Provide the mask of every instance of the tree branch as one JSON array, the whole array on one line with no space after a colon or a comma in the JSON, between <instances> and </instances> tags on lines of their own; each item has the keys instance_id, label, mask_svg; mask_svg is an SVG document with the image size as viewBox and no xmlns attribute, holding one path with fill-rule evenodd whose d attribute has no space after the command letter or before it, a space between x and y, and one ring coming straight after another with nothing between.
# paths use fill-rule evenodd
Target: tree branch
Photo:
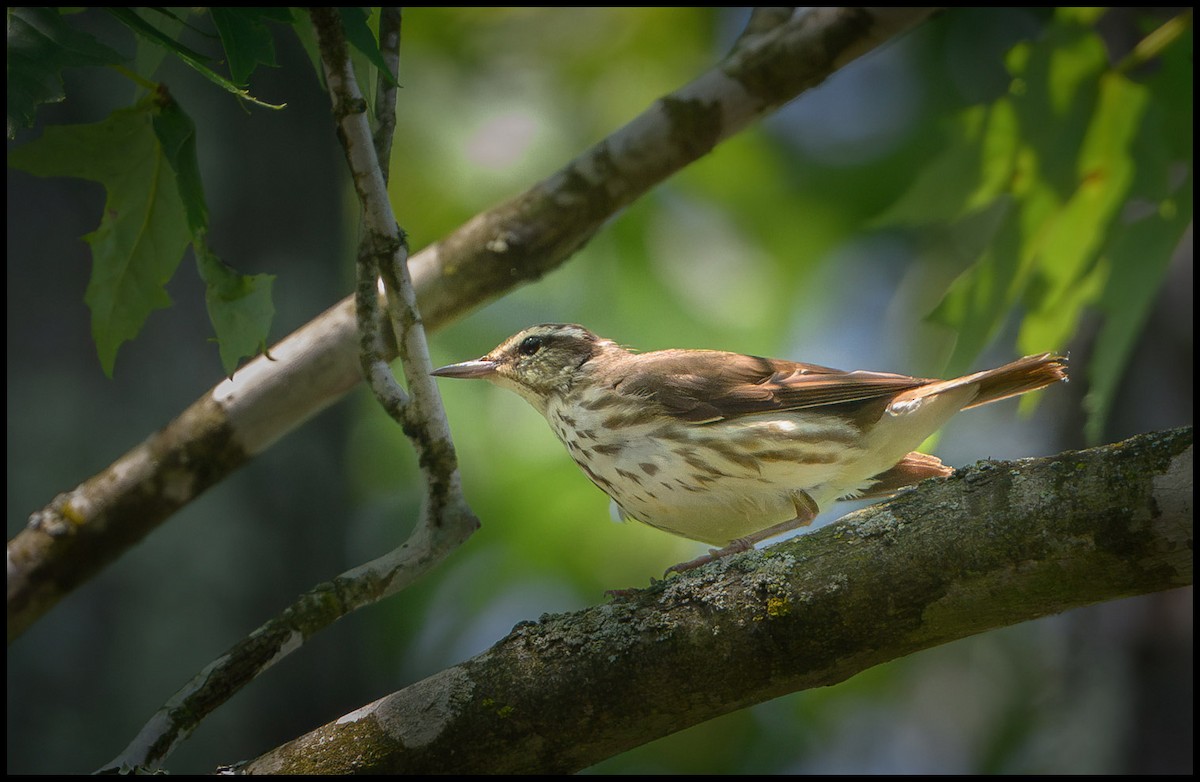
<instances>
[{"instance_id":1,"label":"tree branch","mask_svg":"<svg viewBox=\"0 0 1200 782\"><path fill-rule=\"evenodd\" d=\"M402 25L402 10L398 7L381 7L379 25L379 41L382 57L394 79L389 80L381 70L377 79L376 96L376 129L374 133L374 145L379 165L386 184L389 175L391 151L396 125L395 105L398 90L395 81L399 73L399 49Z\"/></svg>"},{"instance_id":2,"label":"tree branch","mask_svg":"<svg viewBox=\"0 0 1200 782\"><path fill-rule=\"evenodd\" d=\"M1192 584L1192 429L1142 435L1118 444L1044 458L979 464L769 549L730 557L638 592L635 598L521 624L485 653L381 699L247 763L243 773L571 773L647 742L717 716L798 690L831 685L878 664L955 639L1093 603Z\"/></svg>"},{"instance_id":3,"label":"tree branch","mask_svg":"<svg viewBox=\"0 0 1200 782\"><path fill-rule=\"evenodd\" d=\"M411 259L410 270L426 328L438 327L563 263L619 210L736 133L823 80L846 63L927 19L932 9L811 8L786 14L760 14L727 57L693 82L656 102L638 117L523 194L476 217ZM32 513L27 526L8 543L8 638L10 643L60 600L193 499L352 389L362 377L357 360L358 338L353 299L347 298L270 349L270 359L259 357L198 400L172 422L93 477Z\"/></svg>"},{"instance_id":4,"label":"tree branch","mask_svg":"<svg viewBox=\"0 0 1200 782\"><path fill-rule=\"evenodd\" d=\"M310 637L348 613L397 593L437 566L478 528L479 523L464 499L445 413L431 377L429 356L407 265L407 244L395 221L385 185L381 150L371 139L364 100L355 80L339 15L334 8L309 9L317 35L337 126L364 214L364 229L358 256L358 310L362 369L382 406L403 427L417 450L427 492L418 522L406 542L390 553L314 588L208 666L171 697L106 770L157 767L184 741L205 717L260 674L301 647ZM381 308L377 291L380 268L385 268L387 295L396 342L412 393L400 388L382 351L381 324L389 319Z\"/></svg>"}]
</instances>

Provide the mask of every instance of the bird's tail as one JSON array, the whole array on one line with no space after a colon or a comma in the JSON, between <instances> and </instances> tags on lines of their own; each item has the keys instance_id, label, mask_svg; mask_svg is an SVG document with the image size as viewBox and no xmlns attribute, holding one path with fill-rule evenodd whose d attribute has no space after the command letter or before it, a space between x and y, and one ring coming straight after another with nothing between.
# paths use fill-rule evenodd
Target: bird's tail
<instances>
[{"instance_id":1,"label":"bird's tail","mask_svg":"<svg viewBox=\"0 0 1200 782\"><path fill-rule=\"evenodd\" d=\"M1000 367L975 373L954 379L932 384L921 389L923 394L940 393L967 385L978 384L977 395L962 409L969 409L1042 388L1057 382L1067 380L1067 358L1049 353L1033 356L1027 356Z\"/></svg>"}]
</instances>

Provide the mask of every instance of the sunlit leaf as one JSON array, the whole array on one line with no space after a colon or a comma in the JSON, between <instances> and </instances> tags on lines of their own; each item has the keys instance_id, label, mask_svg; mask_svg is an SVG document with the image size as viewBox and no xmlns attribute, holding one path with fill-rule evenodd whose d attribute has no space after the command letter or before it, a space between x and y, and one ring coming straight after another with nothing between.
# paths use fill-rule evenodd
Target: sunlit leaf
<instances>
[{"instance_id":1,"label":"sunlit leaf","mask_svg":"<svg viewBox=\"0 0 1200 782\"><path fill-rule=\"evenodd\" d=\"M1101 442L1105 425L1133 349L1159 293L1162 280L1173 253L1193 220L1193 163L1192 64L1191 31L1165 52L1154 75L1144 83L1150 98L1132 144L1132 158L1137 161L1134 180L1129 189L1134 196L1111 236L1105 257L1112 268L1099 305L1105 316L1089 363L1086 434L1090 442Z\"/></svg>"},{"instance_id":2,"label":"sunlit leaf","mask_svg":"<svg viewBox=\"0 0 1200 782\"><path fill-rule=\"evenodd\" d=\"M1096 267L1096 260L1121 207L1126 201L1134 175L1132 144L1147 104L1147 90L1111 72L1101 79L1100 100L1078 158L1078 188L1048 223L1039 248L1042 258L1038 266L1037 285L1026 300L1028 310L1018 337L1018 348L1026 353L1056 349L1069 339L1084 308L1094 302L1102 287L1106 273Z\"/></svg>"},{"instance_id":3,"label":"sunlit leaf","mask_svg":"<svg viewBox=\"0 0 1200 782\"><path fill-rule=\"evenodd\" d=\"M964 371L1007 322L1018 303L1026 307L1017 346L1026 353L1060 349L1073 334L1085 308L1096 301L1109 275L1097 262L1113 224L1127 200L1134 170L1129 148L1146 103L1144 91L1125 79L1107 73L1107 54L1096 32L1082 25L1079 14L1061 14L1038 40L1017 44L1005 59L1012 78L1010 92L989 106L987 127L978 143L970 132L956 139L963 151L946 151L943 162L979 154L979 173L943 172L949 181L975 183L960 215L953 215L954 199L938 199L934 182L919 182L893 212L918 223L924 205L929 203L926 220L964 219L964 215L1000 198L1010 199L1011 207L975 263L952 284L930 318L957 331L958 339L948 360L950 372ZM962 126L967 129L981 126L975 107L964 112Z\"/></svg>"}]
</instances>

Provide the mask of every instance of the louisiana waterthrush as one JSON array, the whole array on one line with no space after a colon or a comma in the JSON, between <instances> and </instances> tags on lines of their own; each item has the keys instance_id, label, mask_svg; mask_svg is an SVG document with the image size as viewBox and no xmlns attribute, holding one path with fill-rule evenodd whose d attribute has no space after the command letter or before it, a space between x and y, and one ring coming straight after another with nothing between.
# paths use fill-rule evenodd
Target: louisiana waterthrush
<instances>
[{"instance_id":1,"label":"louisiana waterthrush","mask_svg":"<svg viewBox=\"0 0 1200 782\"><path fill-rule=\"evenodd\" d=\"M885 497L926 478L947 476L953 471L937 458L912 450L961 410L1032 391L1066 378L1065 359L1046 353L952 380L924 379L882 372L844 371L809 364L710 350L666 350L636 354L575 324L541 324L518 332L481 358L438 368L434 376L486 379L517 392L540 412L585 474L614 501L621 515L687 538L722 547L671 570L686 570L808 523L835 500Z\"/></svg>"}]
</instances>

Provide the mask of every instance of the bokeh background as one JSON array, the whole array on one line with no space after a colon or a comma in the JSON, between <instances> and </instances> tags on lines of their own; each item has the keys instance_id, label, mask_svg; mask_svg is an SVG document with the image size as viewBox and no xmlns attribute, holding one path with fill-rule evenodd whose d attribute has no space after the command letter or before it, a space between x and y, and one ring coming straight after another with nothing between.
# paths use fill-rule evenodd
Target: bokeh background
<instances>
[{"instance_id":1,"label":"bokeh background","mask_svg":"<svg viewBox=\"0 0 1200 782\"><path fill-rule=\"evenodd\" d=\"M619 215L564 267L443 329L431 339L435 364L475 357L534 321L574 321L635 348L714 347L838 366L926 374L942 372L953 335L927 321L951 274L930 235L877 222L937 154L947 119L1010 88L1005 53L1051 24L1052 10L960 9L854 64L755 128L738 136ZM195 672L306 589L403 542L421 497L410 447L361 388L192 504L39 621L7 651L7 772L87 772L114 758L153 712ZM1087 608L960 641L873 669L835 687L783 697L650 744L590 769L601 773L1143 773L1192 771L1192 589ZM596 604L607 589L640 585L703 547L636 525L611 523L607 499L580 474L540 417L515 395L478 383L442 381L467 493L484 526L441 570L406 593L338 622L214 713L167 763L173 773L198 772L249 757L489 647L519 621ZM744 25L745 9L407 9L404 18L398 129L392 166L393 204L415 250L533 183L719 59ZM104 196L98 186L8 171L7 522L10 539L33 511L110 463L217 383L222 375L190 255L168 288L176 305L152 315L141 336L121 349L112 381L100 372L83 300L90 264L81 236L95 228ZM352 291L356 212L323 94L301 47L279 26L279 68L258 70L251 91L286 111L250 110L171 60L159 74L196 122L215 251L242 272L276 274L276 341ZM1192 422L1192 242L1190 228L1171 261L1103 429L1103 441ZM1049 391L1032 412L1007 402L962 415L946 428L935 449L947 464L1042 455L1084 445L1085 372ZM67 102L43 110L44 122L95 122L131 99L133 87L115 72L67 71ZM1168 15L1113 11L1096 24L1115 56ZM1016 312L972 367L1011 360L1022 313ZM78 23L113 46L133 53L129 35L102 12L88 11ZM1102 320L1088 314L1067 346L1075 367L1086 367Z\"/></svg>"}]
</instances>

